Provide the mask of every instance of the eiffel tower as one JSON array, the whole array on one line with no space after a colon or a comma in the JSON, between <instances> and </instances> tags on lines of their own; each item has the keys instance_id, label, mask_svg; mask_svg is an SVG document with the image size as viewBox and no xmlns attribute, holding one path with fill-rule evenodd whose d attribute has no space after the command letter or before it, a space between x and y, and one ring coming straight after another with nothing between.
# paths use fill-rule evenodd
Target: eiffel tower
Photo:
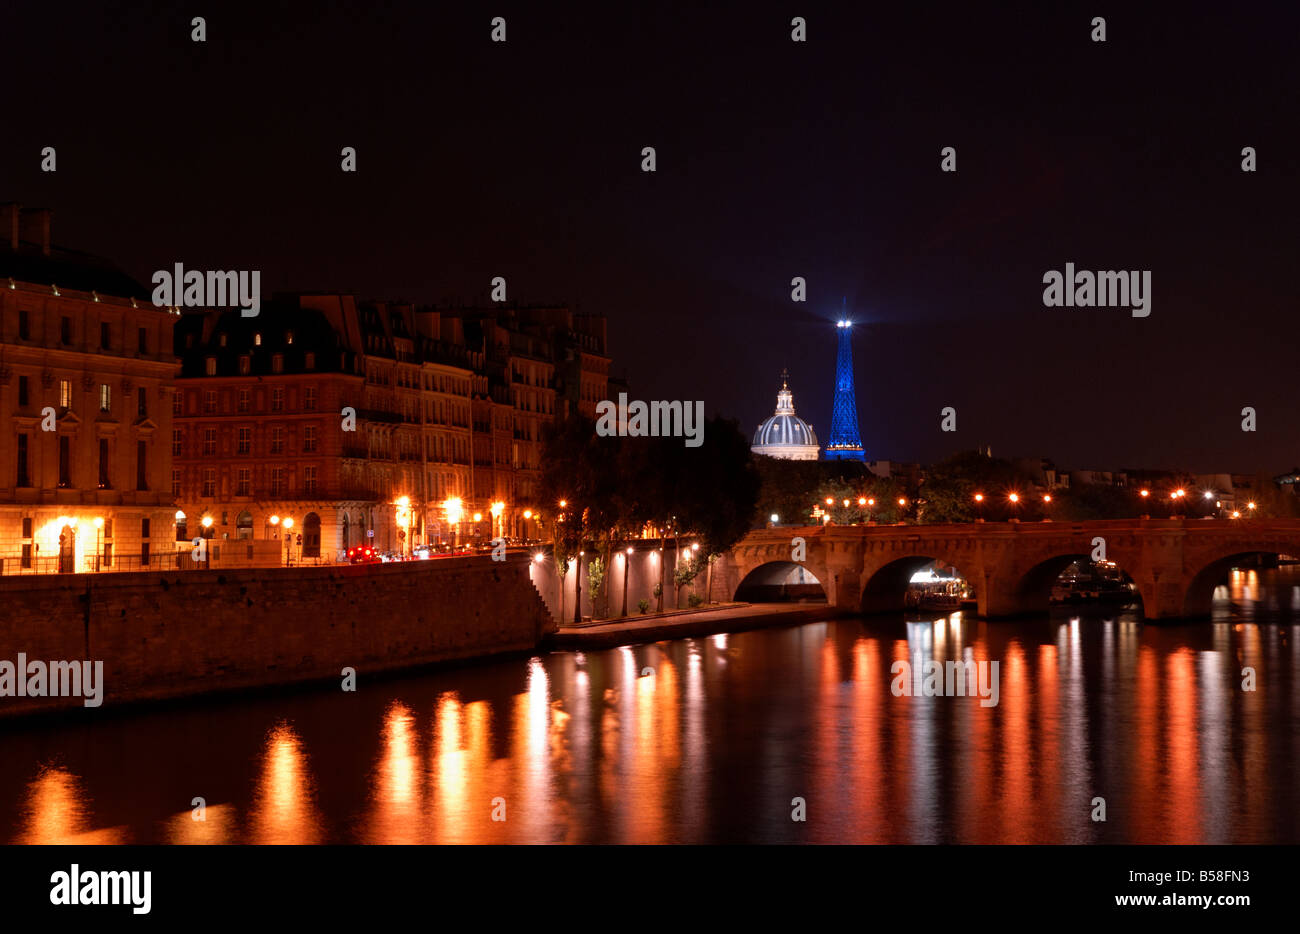
<instances>
[{"instance_id":1,"label":"eiffel tower","mask_svg":"<svg viewBox=\"0 0 1300 934\"><path fill-rule=\"evenodd\" d=\"M838 337L837 368L834 392L830 436L825 449L825 459L830 460L850 460L865 461L865 455L860 436L856 407L851 341L851 322L846 318L837 321Z\"/></svg>"}]
</instances>

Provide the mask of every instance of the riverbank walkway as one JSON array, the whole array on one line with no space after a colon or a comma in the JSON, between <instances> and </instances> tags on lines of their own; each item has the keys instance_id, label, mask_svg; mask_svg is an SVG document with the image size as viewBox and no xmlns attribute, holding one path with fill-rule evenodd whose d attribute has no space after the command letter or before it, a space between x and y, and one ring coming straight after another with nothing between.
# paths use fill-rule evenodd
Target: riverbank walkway
<instances>
[{"instance_id":1,"label":"riverbank walkway","mask_svg":"<svg viewBox=\"0 0 1300 934\"><path fill-rule=\"evenodd\" d=\"M703 609L672 611L661 614L562 625L559 630L546 638L545 645L555 648L606 648L729 632L736 632L772 626L791 625L823 619L840 614L823 602L790 604L763 604L735 603Z\"/></svg>"}]
</instances>

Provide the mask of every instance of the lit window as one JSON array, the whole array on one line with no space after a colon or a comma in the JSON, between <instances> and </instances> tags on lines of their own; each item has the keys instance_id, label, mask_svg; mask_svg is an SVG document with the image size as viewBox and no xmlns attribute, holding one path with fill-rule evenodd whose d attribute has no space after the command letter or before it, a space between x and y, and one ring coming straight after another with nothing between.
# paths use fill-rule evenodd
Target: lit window
<instances>
[{"instance_id":1,"label":"lit window","mask_svg":"<svg viewBox=\"0 0 1300 934\"><path fill-rule=\"evenodd\" d=\"M253 342L255 346L261 346L262 340L260 332L255 332Z\"/></svg>"},{"instance_id":2,"label":"lit window","mask_svg":"<svg viewBox=\"0 0 1300 934\"><path fill-rule=\"evenodd\" d=\"M111 411L111 390L109 384L101 384L99 395L99 409L101 413L107 413Z\"/></svg>"},{"instance_id":3,"label":"lit window","mask_svg":"<svg viewBox=\"0 0 1300 934\"><path fill-rule=\"evenodd\" d=\"M71 384L69 380L59 380L59 403L61 408L70 408L71 404Z\"/></svg>"},{"instance_id":4,"label":"lit window","mask_svg":"<svg viewBox=\"0 0 1300 934\"><path fill-rule=\"evenodd\" d=\"M216 375L217 367L215 357L208 357L205 361L205 374L210 377Z\"/></svg>"},{"instance_id":5,"label":"lit window","mask_svg":"<svg viewBox=\"0 0 1300 934\"><path fill-rule=\"evenodd\" d=\"M292 330L288 330L285 334L286 342L287 345L292 345L294 341L294 334Z\"/></svg>"}]
</instances>

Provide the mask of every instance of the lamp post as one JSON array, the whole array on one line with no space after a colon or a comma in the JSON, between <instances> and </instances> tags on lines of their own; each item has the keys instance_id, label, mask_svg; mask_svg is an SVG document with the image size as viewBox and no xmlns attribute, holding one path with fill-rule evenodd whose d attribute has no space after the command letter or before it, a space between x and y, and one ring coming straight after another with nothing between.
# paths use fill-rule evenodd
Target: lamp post
<instances>
[{"instance_id":1,"label":"lamp post","mask_svg":"<svg viewBox=\"0 0 1300 934\"><path fill-rule=\"evenodd\" d=\"M1008 498L1012 508L1012 516L1011 521L1018 521L1018 506L1020 498L1017 492L1010 493Z\"/></svg>"},{"instance_id":2,"label":"lamp post","mask_svg":"<svg viewBox=\"0 0 1300 934\"><path fill-rule=\"evenodd\" d=\"M201 534L205 541L203 550L205 567L210 569L211 556L210 545L206 541L210 537L209 534L214 521L210 515L206 515L201 518L201 523L203 530Z\"/></svg>"},{"instance_id":3,"label":"lamp post","mask_svg":"<svg viewBox=\"0 0 1300 934\"><path fill-rule=\"evenodd\" d=\"M268 520L269 526L277 530L273 536L269 528L267 531L267 539L270 540L278 537L278 527L281 521L279 515L271 515Z\"/></svg>"},{"instance_id":4,"label":"lamp post","mask_svg":"<svg viewBox=\"0 0 1300 934\"><path fill-rule=\"evenodd\" d=\"M94 524L96 528L96 547L95 570L97 574L100 570L100 562L102 553L101 542L101 535L104 525L104 521L103 517L95 517Z\"/></svg>"},{"instance_id":5,"label":"lamp post","mask_svg":"<svg viewBox=\"0 0 1300 934\"><path fill-rule=\"evenodd\" d=\"M974 498L977 508L977 521L982 523L984 521L983 516L983 509L984 495L978 492L974 494Z\"/></svg>"},{"instance_id":6,"label":"lamp post","mask_svg":"<svg viewBox=\"0 0 1300 934\"><path fill-rule=\"evenodd\" d=\"M627 617L627 611L628 576L630 568L630 558L634 550L630 546L626 548L623 558L624 567L623 584L622 617Z\"/></svg>"},{"instance_id":7,"label":"lamp post","mask_svg":"<svg viewBox=\"0 0 1300 934\"><path fill-rule=\"evenodd\" d=\"M1047 513L1052 501L1052 498L1050 494L1044 494L1042 498L1044 505L1044 517L1043 521L1051 521L1050 517Z\"/></svg>"},{"instance_id":8,"label":"lamp post","mask_svg":"<svg viewBox=\"0 0 1300 934\"><path fill-rule=\"evenodd\" d=\"M285 531L286 553L286 566L292 566L292 529L294 525L294 521L292 517L287 517L282 520L282 524Z\"/></svg>"}]
</instances>

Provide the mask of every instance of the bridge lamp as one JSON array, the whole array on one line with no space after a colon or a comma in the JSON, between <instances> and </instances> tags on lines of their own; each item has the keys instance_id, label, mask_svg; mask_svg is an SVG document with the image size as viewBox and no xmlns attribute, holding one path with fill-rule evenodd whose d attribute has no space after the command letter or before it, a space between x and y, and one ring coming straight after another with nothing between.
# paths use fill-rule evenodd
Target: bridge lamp
<instances>
[{"instance_id":1,"label":"bridge lamp","mask_svg":"<svg viewBox=\"0 0 1300 934\"><path fill-rule=\"evenodd\" d=\"M846 498L846 499L843 500L843 507L848 508L850 504L850 500Z\"/></svg>"},{"instance_id":2,"label":"bridge lamp","mask_svg":"<svg viewBox=\"0 0 1300 934\"><path fill-rule=\"evenodd\" d=\"M1019 494L1014 492L1009 495L1009 499L1011 503L1016 504L1019 502Z\"/></svg>"},{"instance_id":3,"label":"bridge lamp","mask_svg":"<svg viewBox=\"0 0 1300 934\"><path fill-rule=\"evenodd\" d=\"M857 502L860 507L866 505L867 501L865 497L859 497Z\"/></svg>"},{"instance_id":4,"label":"bridge lamp","mask_svg":"<svg viewBox=\"0 0 1300 934\"><path fill-rule=\"evenodd\" d=\"M775 524L779 522L779 518L778 514L774 513L770 516L771 523Z\"/></svg>"},{"instance_id":5,"label":"bridge lamp","mask_svg":"<svg viewBox=\"0 0 1300 934\"><path fill-rule=\"evenodd\" d=\"M1051 494L1044 494L1043 499L1044 503L1051 503L1052 499Z\"/></svg>"},{"instance_id":6,"label":"bridge lamp","mask_svg":"<svg viewBox=\"0 0 1300 934\"><path fill-rule=\"evenodd\" d=\"M1247 507L1250 510L1255 510L1257 505L1253 502L1248 502Z\"/></svg>"},{"instance_id":7,"label":"bridge lamp","mask_svg":"<svg viewBox=\"0 0 1300 934\"><path fill-rule=\"evenodd\" d=\"M982 503L984 499L984 495L981 493L977 493L973 496L976 503Z\"/></svg>"},{"instance_id":8,"label":"bridge lamp","mask_svg":"<svg viewBox=\"0 0 1300 934\"><path fill-rule=\"evenodd\" d=\"M867 505L870 506L874 506L875 502L874 498L869 498L867 501Z\"/></svg>"},{"instance_id":9,"label":"bridge lamp","mask_svg":"<svg viewBox=\"0 0 1300 934\"><path fill-rule=\"evenodd\" d=\"M1233 519L1235 519L1240 518L1240 514L1241 515L1239 511L1233 511L1231 515Z\"/></svg>"},{"instance_id":10,"label":"bridge lamp","mask_svg":"<svg viewBox=\"0 0 1300 934\"><path fill-rule=\"evenodd\" d=\"M545 555L541 552L537 552L533 557L534 562L540 564L545 560Z\"/></svg>"},{"instance_id":11,"label":"bridge lamp","mask_svg":"<svg viewBox=\"0 0 1300 934\"><path fill-rule=\"evenodd\" d=\"M563 508L567 507L567 500L562 499L558 502L559 507Z\"/></svg>"},{"instance_id":12,"label":"bridge lamp","mask_svg":"<svg viewBox=\"0 0 1300 934\"><path fill-rule=\"evenodd\" d=\"M1213 494L1212 491L1206 491L1204 494L1204 499L1209 500L1213 498Z\"/></svg>"},{"instance_id":13,"label":"bridge lamp","mask_svg":"<svg viewBox=\"0 0 1300 934\"><path fill-rule=\"evenodd\" d=\"M834 499L833 501L833 497L827 497L825 501L827 505L833 505Z\"/></svg>"},{"instance_id":14,"label":"bridge lamp","mask_svg":"<svg viewBox=\"0 0 1300 934\"><path fill-rule=\"evenodd\" d=\"M1144 499L1149 497L1150 494L1148 489L1141 489L1139 495Z\"/></svg>"},{"instance_id":15,"label":"bridge lamp","mask_svg":"<svg viewBox=\"0 0 1300 934\"><path fill-rule=\"evenodd\" d=\"M906 499L900 497L897 504L901 507L906 507Z\"/></svg>"}]
</instances>

